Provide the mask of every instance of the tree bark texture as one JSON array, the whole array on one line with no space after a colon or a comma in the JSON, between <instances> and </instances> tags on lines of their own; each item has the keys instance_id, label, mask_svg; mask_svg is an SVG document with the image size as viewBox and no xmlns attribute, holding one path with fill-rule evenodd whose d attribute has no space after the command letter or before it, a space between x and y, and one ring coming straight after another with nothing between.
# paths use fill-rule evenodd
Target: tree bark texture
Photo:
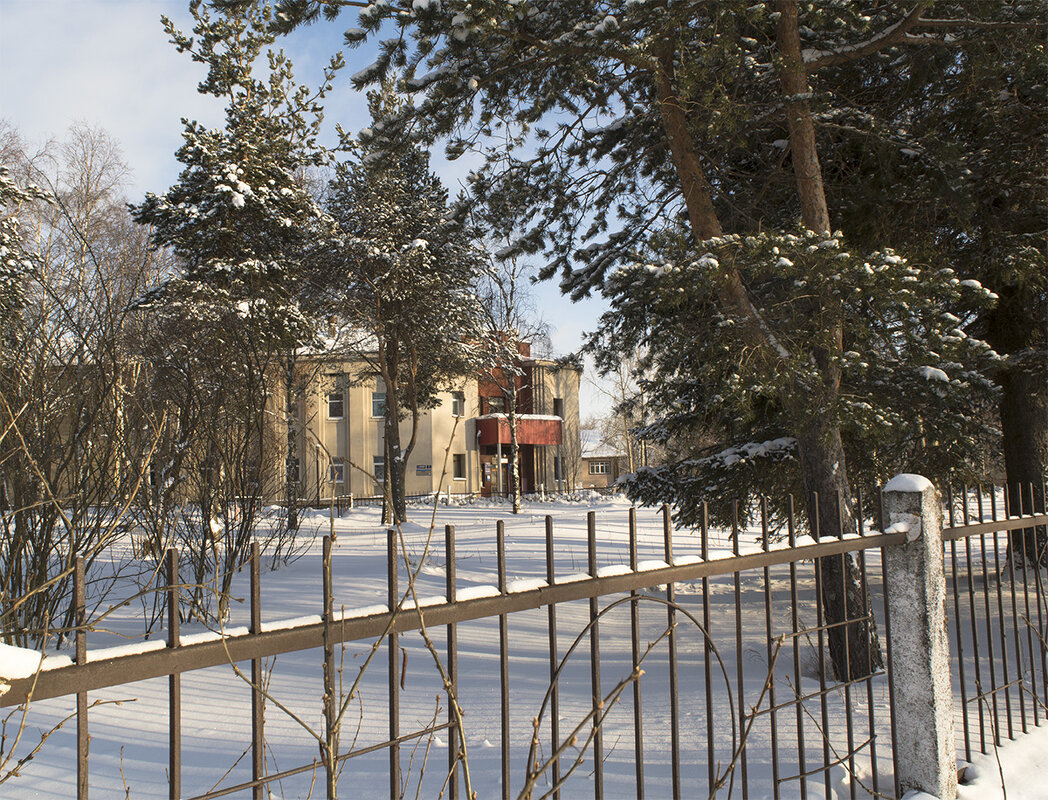
<instances>
[{"instance_id":1,"label":"tree bark texture","mask_svg":"<svg viewBox=\"0 0 1048 800\"><path fill-rule=\"evenodd\" d=\"M284 398L286 426L286 451L284 484L286 508L286 526L288 532L298 531L298 514L297 503L298 487L295 467L298 461L297 442L294 407L296 399L295 394L294 357L289 354L284 363Z\"/></svg>"},{"instance_id":2,"label":"tree bark texture","mask_svg":"<svg viewBox=\"0 0 1048 800\"><path fill-rule=\"evenodd\" d=\"M830 653L837 680L862 678L881 668L883 664L867 586L852 556L846 555L821 558L816 564L821 584L821 600L826 624L835 625L828 630ZM839 538L856 530L850 490L847 478L845 456L838 427L816 419L797 438L807 513L813 536L819 540Z\"/></svg>"},{"instance_id":3,"label":"tree bark texture","mask_svg":"<svg viewBox=\"0 0 1048 800\"><path fill-rule=\"evenodd\" d=\"M513 514L521 513L522 504L520 474L519 465L518 421L516 395L516 379L511 374L510 378L511 382L510 391L506 394L509 431L510 429L510 464L509 475Z\"/></svg>"},{"instance_id":4,"label":"tree bark texture","mask_svg":"<svg viewBox=\"0 0 1048 800\"><path fill-rule=\"evenodd\" d=\"M384 417L384 429L386 472L386 484L389 489L387 499L390 505L391 521L395 524L406 521L406 513L405 474L406 462L401 451L400 442L399 407L395 393L389 391L390 386L387 382L386 405Z\"/></svg>"},{"instance_id":5,"label":"tree bark texture","mask_svg":"<svg viewBox=\"0 0 1048 800\"><path fill-rule=\"evenodd\" d=\"M1002 392L999 402L1007 485L1008 507L1011 513L1033 514L1045 512L1044 478L1048 462L1048 386L1043 379L1026 370L1004 371L998 378ZM1043 526L1014 531L1009 540L1013 555L1017 552L1024 562L1042 564L1048 559L1048 529Z\"/></svg>"},{"instance_id":6,"label":"tree bark texture","mask_svg":"<svg viewBox=\"0 0 1048 800\"><path fill-rule=\"evenodd\" d=\"M839 426L830 416L839 399L841 377L837 357L843 349L843 315L835 300L826 297L813 299L830 312L829 349L818 347L812 354L822 377L821 396L812 400L798 387L788 402L799 407L793 417L804 420L797 436L809 519L813 534L820 538L839 538L855 529L844 451ZM831 227L809 98L810 91L800 43L798 5L795 0L778 0L777 46L781 60L779 75L784 96L791 155L803 223L807 229L829 235ZM826 622L849 622L829 629L830 651L836 675L839 680L863 677L882 666L876 630L871 614L868 590L851 555L819 559L822 601Z\"/></svg>"},{"instance_id":7,"label":"tree bark texture","mask_svg":"<svg viewBox=\"0 0 1048 800\"><path fill-rule=\"evenodd\" d=\"M810 230L828 234L831 228L809 99L810 89L803 61L799 32L798 6L794 0L778 0L777 10L780 14L777 29L777 44L782 63L780 67L780 81L786 101L785 109L792 161L804 225Z\"/></svg>"},{"instance_id":8,"label":"tree bark texture","mask_svg":"<svg viewBox=\"0 0 1048 800\"><path fill-rule=\"evenodd\" d=\"M654 69L654 77L662 124L679 180L690 225L697 243L722 235L723 231L713 203L712 190L704 172L688 128L687 112L675 84L672 43L667 43ZM779 348L754 307L738 270L730 263L722 263L716 286L718 300L726 312L739 322L739 330L746 344L756 347L776 357L780 356Z\"/></svg>"}]
</instances>

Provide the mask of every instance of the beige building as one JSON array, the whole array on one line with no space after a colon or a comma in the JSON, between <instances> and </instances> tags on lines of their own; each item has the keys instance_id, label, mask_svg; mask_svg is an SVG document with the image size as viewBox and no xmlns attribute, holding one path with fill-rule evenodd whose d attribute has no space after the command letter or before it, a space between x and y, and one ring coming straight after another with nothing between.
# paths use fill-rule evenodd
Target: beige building
<instances>
[{"instance_id":1,"label":"beige building","mask_svg":"<svg viewBox=\"0 0 1048 800\"><path fill-rule=\"evenodd\" d=\"M325 364L308 384L296 410L300 430L296 444L299 496L308 502L320 503L333 496L375 497L381 494L385 467L383 425L385 390L381 380L368 375L361 363ZM453 388L440 394L438 406L421 413L415 446L409 457L406 472L407 496L443 491L486 496L508 492L509 423L490 386L477 378L464 378ZM518 387L518 437L522 486L525 493L574 489L574 471L566 465L579 450L579 368L529 355L522 357L523 374ZM411 419L401 422L401 443L405 447L411 434Z\"/></svg>"},{"instance_id":2,"label":"beige building","mask_svg":"<svg viewBox=\"0 0 1048 800\"><path fill-rule=\"evenodd\" d=\"M588 428L581 431L581 465L579 474L578 485L582 488L602 489L614 486L619 477L630 472L628 456L612 445L608 444L597 430Z\"/></svg>"}]
</instances>

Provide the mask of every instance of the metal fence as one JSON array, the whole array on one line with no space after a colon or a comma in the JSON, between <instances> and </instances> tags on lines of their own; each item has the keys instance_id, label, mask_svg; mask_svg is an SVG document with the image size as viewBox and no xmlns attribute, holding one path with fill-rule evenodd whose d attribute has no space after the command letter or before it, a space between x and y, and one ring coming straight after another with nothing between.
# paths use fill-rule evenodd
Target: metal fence
<instances>
[{"instance_id":1,"label":"metal fence","mask_svg":"<svg viewBox=\"0 0 1048 800\"><path fill-rule=\"evenodd\" d=\"M88 692L154 677L169 678L169 796L181 798L181 675L196 669L249 662L252 689L251 779L193 797L202 800L244 792L264 798L267 785L297 774L324 772L324 756L292 769L266 773L263 658L317 647L324 661L325 719L338 718L337 654L343 643L370 641L385 649L385 707L377 710L389 724L386 739L333 754L331 768L358 757L387 750L389 797L404 796L403 748L441 733L447 736L447 763L436 784L449 798L466 797L459 709L470 705L458 692L463 660L458 641L460 626L479 621L498 627L499 787L479 796L561 796L566 783L587 772L594 796L652 796L782 794L831 797L831 792L896 796L895 729L891 684L871 660L862 678L829 662L827 641L835 629L874 624L882 631L890 629L883 552L906 541L906 533L882 533L859 523L858 535L834 540L801 537L790 501L781 539L772 531L766 502L759 503L757 547L745 547L736 506L729 557L710 559L711 532L705 514L697 532L675 530L668 509L662 509L661 559L640 559L635 509L630 509L625 565L600 567L602 540L593 512L588 517L586 574L563 576L552 517L545 518L545 577L521 587L507 582L505 529L500 521L496 535L497 587L459 597L454 527L444 529L445 596L425 601L413 597L396 531L387 532L387 609L354 617L334 613L329 539L324 539L322 621L263 631L258 548L250 560L250 632L183 645L178 634L178 556L168 552L168 648L88 662L82 564L76 575L76 663L13 682L0 707L74 694L77 699L78 794L86 799L89 785ZM948 493L945 503L949 524L943 531L955 683L960 692L959 731L966 760L1048 718L1045 563L1008 545L1041 539L1048 514L1011 514L991 488ZM447 719L404 730L401 636L420 631L441 661L441 678L448 697ZM545 611L544 697L522 710L510 676L516 615ZM823 616L824 575L846 575L817 565L852 558L871 600L852 618L828 621ZM608 651L601 630L628 628L629 653ZM567 663L587 662L587 686L565 681ZM562 711L581 696L587 709L566 722ZM559 614L581 608L581 622L566 628ZM855 516L860 521L872 516L859 499Z\"/></svg>"}]
</instances>

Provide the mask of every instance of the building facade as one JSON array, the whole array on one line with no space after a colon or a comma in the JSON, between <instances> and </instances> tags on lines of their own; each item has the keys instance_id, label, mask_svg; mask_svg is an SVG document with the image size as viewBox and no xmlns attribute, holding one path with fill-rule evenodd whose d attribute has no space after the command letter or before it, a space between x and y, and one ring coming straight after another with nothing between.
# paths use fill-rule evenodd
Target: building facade
<instances>
[{"instance_id":1,"label":"building facade","mask_svg":"<svg viewBox=\"0 0 1048 800\"><path fill-rule=\"evenodd\" d=\"M385 470L384 425L385 391L381 379L374 378L360 362L327 363L309 380L292 416L297 420L296 455L289 463L303 500L319 505L334 496L371 497L381 495ZM409 456L406 471L407 496L444 492L488 496L508 493L510 431L502 393L492 381L478 376L464 378L439 396L437 406L420 413L415 446ZM531 357L529 348L523 347L516 381L520 477L524 493L575 489L579 454L579 387L581 371L574 365ZM401 443L405 446L411 434L411 418L401 422Z\"/></svg>"},{"instance_id":2,"label":"building facade","mask_svg":"<svg viewBox=\"0 0 1048 800\"><path fill-rule=\"evenodd\" d=\"M615 485L620 476L630 473L629 457L618 448L606 442L598 431L589 427L581 431L582 456L578 479L579 488L604 489Z\"/></svg>"}]
</instances>

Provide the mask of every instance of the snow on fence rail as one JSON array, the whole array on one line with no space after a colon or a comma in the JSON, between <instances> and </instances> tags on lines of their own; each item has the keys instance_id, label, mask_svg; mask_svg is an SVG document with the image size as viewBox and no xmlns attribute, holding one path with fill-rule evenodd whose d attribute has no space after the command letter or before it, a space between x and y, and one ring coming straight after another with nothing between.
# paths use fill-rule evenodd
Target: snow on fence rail
<instances>
[{"instance_id":1,"label":"snow on fence rail","mask_svg":"<svg viewBox=\"0 0 1048 800\"><path fill-rule=\"evenodd\" d=\"M731 526L732 555L711 559L709 526L701 524L698 555L674 556L676 537L668 509L662 509L663 559L638 559L636 509L629 509L628 564L597 566L601 540L593 511L588 515L586 571L567 574L558 571L554 520L545 517L546 579L507 580L505 530L498 522L496 585L458 587L454 526L444 529L445 593L415 597L411 564L396 530L386 534L387 603L336 611L332 595L330 540L325 537L321 616L262 623L258 547L251 552L250 626L218 635L178 636L178 556L167 555L168 640L109 651L87 650L82 565L78 565L76 664L44 661L35 673L9 679L0 707L76 695L78 796L87 797L89 782L88 692L156 677L168 676L169 796L182 797L181 677L209 667L249 662L251 700L250 779L197 794L196 800L248 791L261 798L275 781L327 774L329 797L337 791L338 774L348 760L386 751L389 797L402 797L408 779L454 798L468 796L468 775L487 784L480 796L561 796L561 788L587 774L596 798L655 790L659 797L714 793L741 785L744 792L865 796L900 795L909 774L899 763L899 743L915 720L896 720L897 682L911 677L828 662L827 641L834 631L877 623L890 647L907 647L907 638L891 632L890 596L909 577L887 573L896 554L914 544L914 523L860 525L856 535L821 541L798 534L790 503L786 539L773 542L765 503L761 502L759 551L740 553L740 525ZM1048 523L1048 514L1000 514L993 489L947 494L948 527L940 531L946 558L943 594L950 619L949 645L964 757L987 750L1048 718L1044 565L1027 546ZM266 691L264 658L311 649L322 650L325 728L320 757L291 769L268 770L266 726L277 700ZM385 698L380 708L361 706L360 715L376 714L386 720L386 738L340 747L337 737L347 702L338 656L340 645L372 641L370 660L384 648ZM498 667L498 764L463 748L472 703L482 699L473 693L475 648L461 650L459 632L490 620L498 622L498 635L488 640ZM441 674L446 720L429 711L401 708L407 666L404 634L422 633ZM817 598L830 591L820 565L852 557L871 600L859 615L828 621ZM542 672L545 689L532 697L510 680L510 654L526 650L532 675ZM446 746L447 765L428 774L401 751L425 741L426 761L434 741ZM405 733L400 724L429 715L429 722ZM679 597L678 587L699 585L700 592ZM511 705L524 729L512 728ZM888 672L901 654L888 652ZM512 630L530 634L514 644ZM856 519L866 519L859 497Z\"/></svg>"}]
</instances>

